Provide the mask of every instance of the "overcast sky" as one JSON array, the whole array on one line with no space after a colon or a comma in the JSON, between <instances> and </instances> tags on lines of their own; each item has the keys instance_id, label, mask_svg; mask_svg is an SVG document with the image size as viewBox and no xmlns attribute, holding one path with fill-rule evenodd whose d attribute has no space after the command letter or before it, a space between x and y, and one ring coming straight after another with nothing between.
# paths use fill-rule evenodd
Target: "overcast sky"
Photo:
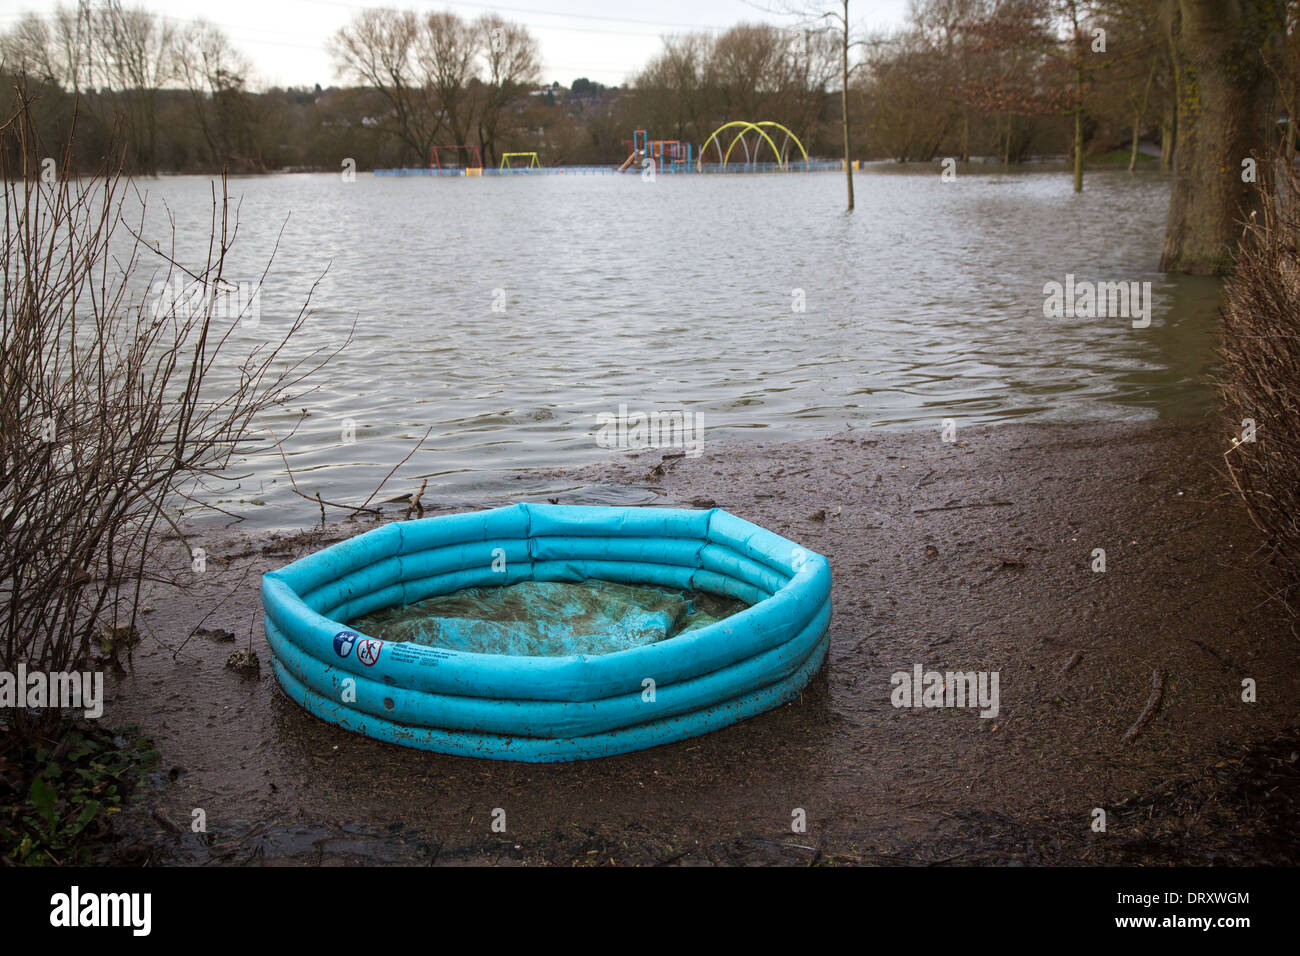
<instances>
[{"instance_id":1,"label":"overcast sky","mask_svg":"<svg viewBox=\"0 0 1300 956\"><path fill-rule=\"evenodd\" d=\"M393 6L421 11L449 9L469 19L490 11L527 25L540 40L546 82L557 80L567 86L580 75L608 85L622 84L661 48L661 34L725 28L742 21L793 22L791 18L764 12L815 0L530 0L509 0L502 4L471 0L456 2L423 0L256 0L125 0L124 6L141 5L182 22L201 17L219 25L255 64L255 86L331 84L338 81L325 48L326 40L363 7ZM894 26L902 22L908 0L852 0L851 19L865 28ZM49 13L60 0L0 0L0 29L8 29L25 12ZM63 6L75 7L75 0L63 0Z\"/></svg>"}]
</instances>

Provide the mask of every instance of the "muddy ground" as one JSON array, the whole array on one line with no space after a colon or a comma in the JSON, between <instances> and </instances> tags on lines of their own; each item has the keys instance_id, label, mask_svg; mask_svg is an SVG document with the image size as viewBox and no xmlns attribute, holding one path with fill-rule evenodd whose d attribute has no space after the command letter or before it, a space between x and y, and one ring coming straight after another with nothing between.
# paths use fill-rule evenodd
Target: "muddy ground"
<instances>
[{"instance_id":1,"label":"muddy ground","mask_svg":"<svg viewBox=\"0 0 1300 956\"><path fill-rule=\"evenodd\" d=\"M311 718L280 691L271 672L258 601L258 575L331 541L365 529L367 521L257 539L232 529L204 536L209 568L189 594L155 588L130 672L109 684L108 722L141 725L163 753L163 773L117 824L116 861L187 863L787 863L1295 863L1300 711L1296 632L1260 572L1259 536L1216 472L1228 439L1205 426L1164 424L1019 425L963 430L957 443L942 443L937 432L848 434L797 443L712 446L694 460L645 451L562 477L573 486L621 486L638 503L650 492L665 504L725 508L829 556L835 578L829 662L799 700L723 731L638 753L573 764L527 765L442 756L376 742ZM968 709L904 709L891 706L891 674L924 668L999 672L1002 710L994 719ZM232 650L246 647L261 656L261 674L243 678L224 665ZM1153 671L1164 675L1159 708L1129 744L1123 741L1152 696ZM506 810L506 834L490 831L495 808ZM207 835L190 832L195 809L206 814ZM1096 807L1108 811L1106 832L1093 832ZM1256 681L1257 702L1241 699L1245 678ZM1091 569L1096 548L1106 551L1106 572ZM791 829L795 810L806 813L806 832Z\"/></svg>"}]
</instances>

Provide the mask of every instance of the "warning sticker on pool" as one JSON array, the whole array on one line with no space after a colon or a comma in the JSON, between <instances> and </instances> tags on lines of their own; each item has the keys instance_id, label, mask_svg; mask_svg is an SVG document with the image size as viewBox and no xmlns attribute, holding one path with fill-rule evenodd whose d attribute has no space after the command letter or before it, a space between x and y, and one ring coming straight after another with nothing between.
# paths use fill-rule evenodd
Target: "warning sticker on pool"
<instances>
[{"instance_id":1,"label":"warning sticker on pool","mask_svg":"<svg viewBox=\"0 0 1300 956\"><path fill-rule=\"evenodd\" d=\"M384 642L380 640L371 638L364 638L357 644L357 659L367 666L372 666L377 663Z\"/></svg>"},{"instance_id":2,"label":"warning sticker on pool","mask_svg":"<svg viewBox=\"0 0 1300 956\"><path fill-rule=\"evenodd\" d=\"M357 633L349 631L342 631L335 635L333 642L334 649L337 655L342 658L346 658L351 652L353 645L361 637Z\"/></svg>"}]
</instances>

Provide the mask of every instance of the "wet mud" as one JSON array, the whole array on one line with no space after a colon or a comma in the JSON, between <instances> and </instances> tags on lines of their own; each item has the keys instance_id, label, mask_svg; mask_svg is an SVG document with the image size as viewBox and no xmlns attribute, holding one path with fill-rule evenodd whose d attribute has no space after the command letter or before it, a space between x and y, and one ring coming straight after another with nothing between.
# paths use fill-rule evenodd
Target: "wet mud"
<instances>
[{"instance_id":1,"label":"wet mud","mask_svg":"<svg viewBox=\"0 0 1300 956\"><path fill-rule=\"evenodd\" d=\"M719 732L638 753L563 765L513 764L437 755L381 743L315 720L280 692L270 668L257 591L261 573L373 525L369 520L257 537L231 530L203 533L208 569L187 590L155 585L128 670L106 682L108 723L140 725L163 754L162 772L122 815L108 859L135 863L313 865L359 863L508 864L1135 864L1294 863L1300 715L1295 622L1268 596L1270 580L1258 534L1215 470L1229 439L1204 424L1017 425L965 429L953 443L932 432L856 432L796 443L711 445L697 458L630 452L601 466L554 476L576 487L622 488L628 502L724 508L830 557L835 583L829 661L799 700ZM892 675L923 670L996 672L1000 699L996 717L975 707L894 707ZM262 667L234 670L226 661L238 650L253 650ZM1105 549L1106 571L1094 571L1095 549ZM191 830L200 809L207 832ZM1258 698L1242 700L1248 678Z\"/></svg>"}]
</instances>

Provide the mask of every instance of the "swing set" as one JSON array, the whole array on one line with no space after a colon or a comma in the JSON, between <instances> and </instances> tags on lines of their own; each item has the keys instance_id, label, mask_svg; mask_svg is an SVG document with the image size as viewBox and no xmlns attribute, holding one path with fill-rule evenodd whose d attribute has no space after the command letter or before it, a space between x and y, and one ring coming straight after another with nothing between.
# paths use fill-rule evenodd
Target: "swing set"
<instances>
[{"instance_id":1,"label":"swing set","mask_svg":"<svg viewBox=\"0 0 1300 956\"><path fill-rule=\"evenodd\" d=\"M540 160L537 152L504 152L502 156L499 170L513 170L518 171L519 168L512 165L511 160L515 158L521 158L526 157L530 159L526 167L522 167L526 170L530 170L534 168L541 168Z\"/></svg>"},{"instance_id":2,"label":"swing set","mask_svg":"<svg viewBox=\"0 0 1300 956\"><path fill-rule=\"evenodd\" d=\"M479 148L473 145L436 145L432 147L431 168L443 169L447 168L482 169L483 165ZM461 151L465 151L468 157L474 159L473 163L462 163L458 162L444 166L441 162L439 152L447 150L456 151L456 158L460 159Z\"/></svg>"}]
</instances>

